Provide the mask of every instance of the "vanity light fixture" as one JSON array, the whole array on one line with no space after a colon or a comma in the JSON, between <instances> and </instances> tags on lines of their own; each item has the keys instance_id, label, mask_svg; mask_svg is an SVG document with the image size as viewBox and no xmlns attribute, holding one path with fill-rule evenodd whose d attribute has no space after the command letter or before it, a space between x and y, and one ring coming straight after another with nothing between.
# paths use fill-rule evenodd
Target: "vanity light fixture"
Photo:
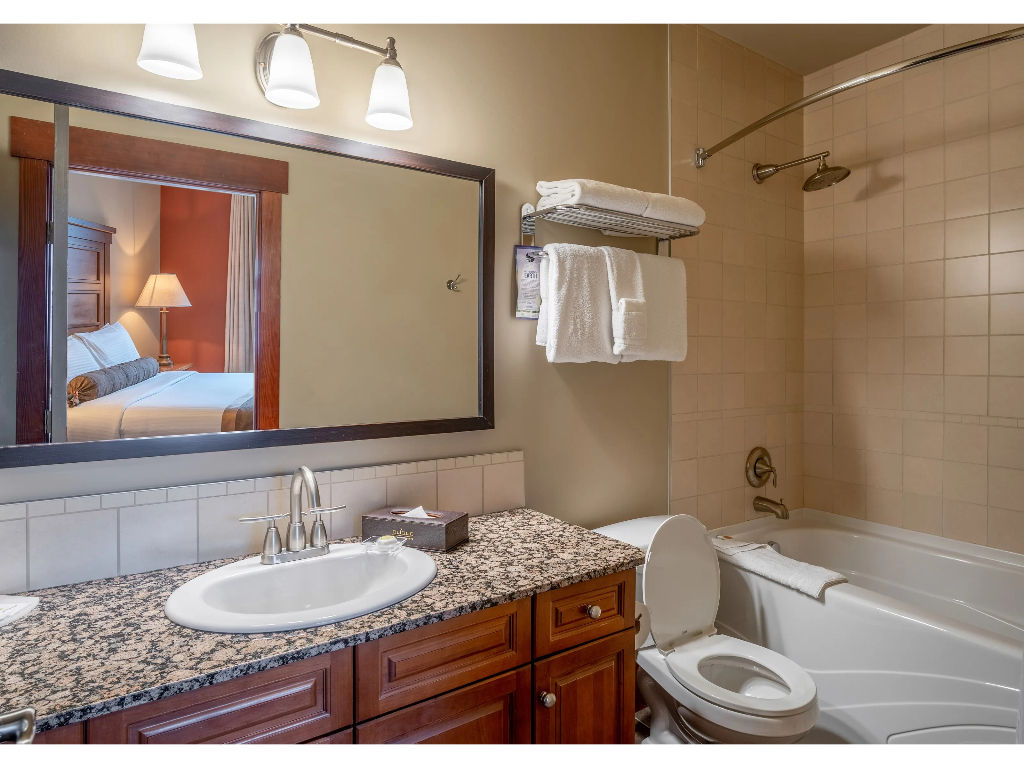
<instances>
[{"instance_id":1,"label":"vanity light fixture","mask_svg":"<svg viewBox=\"0 0 1024 768\"><path fill-rule=\"evenodd\" d=\"M267 99L273 103L290 108L312 108L319 104L311 56L302 32L382 57L373 78L365 120L372 126L386 130L405 130L413 126L409 103L407 82L402 68L398 61L394 38L388 37L384 47L376 46L343 34L306 24L288 24L281 31L266 35L257 48L255 66L257 80Z\"/></svg>"},{"instance_id":2,"label":"vanity light fixture","mask_svg":"<svg viewBox=\"0 0 1024 768\"><path fill-rule=\"evenodd\" d=\"M136 63L143 69L158 75L176 79L191 80L201 79L203 75L199 60L194 24L145 24L142 43Z\"/></svg>"}]
</instances>

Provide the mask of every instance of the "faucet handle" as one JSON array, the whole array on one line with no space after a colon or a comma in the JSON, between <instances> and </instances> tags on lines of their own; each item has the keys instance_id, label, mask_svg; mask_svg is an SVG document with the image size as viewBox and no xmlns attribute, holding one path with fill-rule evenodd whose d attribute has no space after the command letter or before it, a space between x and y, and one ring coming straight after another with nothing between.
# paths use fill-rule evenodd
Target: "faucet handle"
<instances>
[{"instance_id":1,"label":"faucet handle","mask_svg":"<svg viewBox=\"0 0 1024 768\"><path fill-rule=\"evenodd\" d=\"M288 513L277 513L275 514L270 514L258 516L251 516L238 518L239 522L248 522L271 521L282 518L288 517Z\"/></svg>"},{"instance_id":2,"label":"faucet handle","mask_svg":"<svg viewBox=\"0 0 1024 768\"><path fill-rule=\"evenodd\" d=\"M347 505L343 504L342 505L323 507L312 507L302 513L304 515L319 515L341 510L347 508Z\"/></svg>"},{"instance_id":3,"label":"faucet handle","mask_svg":"<svg viewBox=\"0 0 1024 768\"><path fill-rule=\"evenodd\" d=\"M238 519L241 522L254 522L267 521L267 528L262 549L262 555L267 556L273 556L279 554L282 549L281 537L275 522L278 518L288 517L288 513L279 513L259 516L243 517Z\"/></svg>"}]
</instances>

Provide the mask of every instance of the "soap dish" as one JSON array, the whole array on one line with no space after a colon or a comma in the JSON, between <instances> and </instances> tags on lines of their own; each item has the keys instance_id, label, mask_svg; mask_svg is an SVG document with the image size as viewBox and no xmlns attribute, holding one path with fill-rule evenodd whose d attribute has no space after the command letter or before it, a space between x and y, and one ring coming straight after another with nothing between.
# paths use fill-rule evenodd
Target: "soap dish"
<instances>
[{"instance_id":1,"label":"soap dish","mask_svg":"<svg viewBox=\"0 0 1024 768\"><path fill-rule=\"evenodd\" d=\"M380 536L372 536L362 541L363 546L365 551L375 553L394 555L398 553L408 540L408 538L391 535L382 535Z\"/></svg>"}]
</instances>

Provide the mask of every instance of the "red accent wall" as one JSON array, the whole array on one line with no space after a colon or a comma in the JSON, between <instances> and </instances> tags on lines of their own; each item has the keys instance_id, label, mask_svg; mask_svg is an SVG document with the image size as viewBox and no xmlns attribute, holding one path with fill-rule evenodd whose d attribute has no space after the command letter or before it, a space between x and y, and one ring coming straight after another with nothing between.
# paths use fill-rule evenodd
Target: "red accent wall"
<instances>
[{"instance_id":1,"label":"red accent wall","mask_svg":"<svg viewBox=\"0 0 1024 768\"><path fill-rule=\"evenodd\" d=\"M192 306L187 308L170 308L168 316L168 352L175 364L192 363L194 371L223 372L225 359L224 338L226 315L226 296L231 195L223 193L164 186L161 190L160 251L161 271L176 274Z\"/></svg>"}]
</instances>

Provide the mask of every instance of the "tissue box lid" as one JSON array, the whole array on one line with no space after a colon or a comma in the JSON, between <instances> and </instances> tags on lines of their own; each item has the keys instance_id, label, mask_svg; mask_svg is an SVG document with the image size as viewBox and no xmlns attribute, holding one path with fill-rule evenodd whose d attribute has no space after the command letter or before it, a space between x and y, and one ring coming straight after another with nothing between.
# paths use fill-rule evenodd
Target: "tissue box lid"
<instances>
[{"instance_id":1,"label":"tissue box lid","mask_svg":"<svg viewBox=\"0 0 1024 768\"><path fill-rule=\"evenodd\" d=\"M407 506L382 508L362 515L362 534L364 538L375 535L389 535L402 536L408 539L406 546L439 551L448 551L468 539L468 514L464 512L455 512L439 510L424 510L431 516L427 518L407 518L401 514L415 508Z\"/></svg>"}]
</instances>

